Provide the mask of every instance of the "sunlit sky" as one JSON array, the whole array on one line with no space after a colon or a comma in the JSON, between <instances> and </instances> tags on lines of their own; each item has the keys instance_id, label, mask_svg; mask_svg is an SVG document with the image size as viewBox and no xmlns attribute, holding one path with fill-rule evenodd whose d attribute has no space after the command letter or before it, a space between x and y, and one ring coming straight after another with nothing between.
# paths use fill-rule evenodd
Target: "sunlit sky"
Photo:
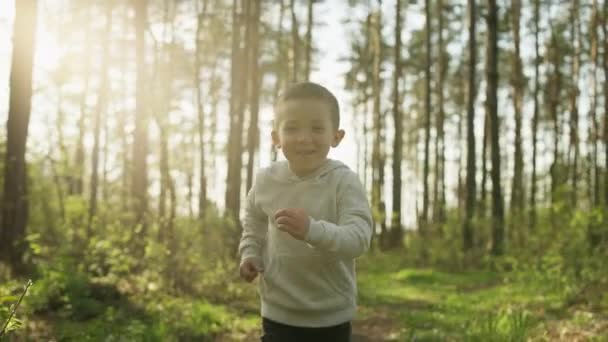
<instances>
[{"instance_id":1,"label":"sunlit sky","mask_svg":"<svg viewBox=\"0 0 608 342\"><path fill-rule=\"evenodd\" d=\"M352 26L342 24L345 19L363 18L365 14L365 7L351 8L346 5L346 1L326 1L315 5L315 19L316 25L313 31L314 44L318 51L313 57L313 70L310 79L326 86L336 94L341 106L343 127L347 133L341 145L330 152L330 157L341 160L356 170L356 141L351 98L344 88L344 74L348 68L347 64L338 60L348 55ZM36 54L34 74L35 84L40 84L56 66L61 54L60 46L55 35L48 32L53 30L50 17L43 14L51 12L62 0L40 0L39 5L39 19L36 43ZM7 117L8 105L10 56L12 47L12 28L14 13L14 0L4 0L0 5L0 121L5 122ZM28 144L28 149L44 153L50 149L48 135L50 130L54 129L55 106L34 96ZM403 171L404 187L404 219L406 224L413 224L415 215L415 198L421 193L421 184L412 170L412 166L405 162ZM267 104L262 106L260 116L261 142L258 166L263 166L269 164L271 110ZM412 30L421 28L425 21L419 6L409 5L410 9L405 10L403 41L408 42ZM386 38L390 39L393 26L394 1L383 1ZM210 193L222 203L224 187L223 180L217 179L215 188L210 189ZM453 186L456 180L454 169L448 165L448 186ZM528 27L522 27L523 45L530 44ZM481 92L477 95L478 107L477 113L483 113L482 105L485 95ZM386 172L386 194L390 194L391 174ZM501 99L507 112L512 109L509 100L504 95ZM456 146L448 146L448 158L455 158ZM305 22L305 9L302 5L298 13L300 21ZM587 99L583 95L581 113L586 110ZM191 100L182 110L194 110ZM481 121L476 122L476 131L481 132ZM89 134L87 145L90 149L93 140ZM505 147L508 152L513 148L508 142ZM150 135L158 134L152 125ZM385 71L387 78L391 76L390 68ZM531 49L523 48L524 53L531 54ZM503 169L510 170L510 166L504 162ZM54 92L52 88L48 89L40 88L45 92ZM539 147L542 153L544 146L542 140ZM583 73L582 82L588 81ZM511 121L505 121L507 126L512 125ZM65 127L74 131L77 127ZM392 130L389 124L387 135ZM3 128L0 135L6 135ZM299 33L304 34L304 26ZM226 164L219 162L218 167ZM390 200L387 209L391 209ZM480 77L484 70L479 70ZM220 175L226 174L220 171Z\"/></svg>"}]
</instances>

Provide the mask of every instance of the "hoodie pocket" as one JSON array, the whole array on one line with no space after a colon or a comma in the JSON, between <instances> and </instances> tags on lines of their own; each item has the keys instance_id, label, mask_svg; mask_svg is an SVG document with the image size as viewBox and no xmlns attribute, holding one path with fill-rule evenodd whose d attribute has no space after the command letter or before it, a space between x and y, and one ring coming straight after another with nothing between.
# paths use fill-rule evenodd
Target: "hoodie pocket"
<instances>
[{"instance_id":1,"label":"hoodie pocket","mask_svg":"<svg viewBox=\"0 0 608 342\"><path fill-rule=\"evenodd\" d=\"M349 274L346 267L334 259L316 255L303 257L281 256L270 259L262 279L261 295L267 303L295 310L331 310L344 307L352 304L354 300L354 289L349 281Z\"/></svg>"}]
</instances>

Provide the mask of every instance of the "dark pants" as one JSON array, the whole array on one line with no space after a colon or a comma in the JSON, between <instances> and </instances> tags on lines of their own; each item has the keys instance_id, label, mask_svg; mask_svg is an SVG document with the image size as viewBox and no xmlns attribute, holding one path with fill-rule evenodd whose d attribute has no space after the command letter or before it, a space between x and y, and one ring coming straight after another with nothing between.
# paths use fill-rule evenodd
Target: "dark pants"
<instances>
[{"instance_id":1,"label":"dark pants","mask_svg":"<svg viewBox=\"0 0 608 342\"><path fill-rule=\"evenodd\" d=\"M347 342L351 342L351 326L350 322L346 322L339 325L327 327L315 328L300 327L287 325L263 318L263 335L261 339L262 342Z\"/></svg>"}]
</instances>

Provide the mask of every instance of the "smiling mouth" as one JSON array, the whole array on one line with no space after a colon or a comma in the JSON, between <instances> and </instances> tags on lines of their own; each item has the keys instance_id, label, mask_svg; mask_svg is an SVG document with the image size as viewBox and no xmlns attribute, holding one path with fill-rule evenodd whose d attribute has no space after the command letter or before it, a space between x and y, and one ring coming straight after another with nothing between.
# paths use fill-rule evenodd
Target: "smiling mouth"
<instances>
[{"instance_id":1,"label":"smiling mouth","mask_svg":"<svg viewBox=\"0 0 608 342\"><path fill-rule=\"evenodd\" d=\"M309 156L314 154L316 152L313 150L309 151L298 151L297 154L303 156Z\"/></svg>"}]
</instances>

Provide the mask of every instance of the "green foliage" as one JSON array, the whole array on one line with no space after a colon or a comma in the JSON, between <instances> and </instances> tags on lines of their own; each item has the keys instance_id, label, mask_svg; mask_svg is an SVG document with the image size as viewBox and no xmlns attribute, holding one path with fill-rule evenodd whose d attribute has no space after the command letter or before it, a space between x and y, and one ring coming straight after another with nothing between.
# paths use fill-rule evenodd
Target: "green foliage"
<instances>
[{"instance_id":1,"label":"green foliage","mask_svg":"<svg viewBox=\"0 0 608 342\"><path fill-rule=\"evenodd\" d=\"M467 323L464 330L466 335L465 341L481 341L512 342L527 341L529 332L535 323L530 313L526 310L509 308L495 312L487 312L479 315Z\"/></svg>"}]
</instances>

